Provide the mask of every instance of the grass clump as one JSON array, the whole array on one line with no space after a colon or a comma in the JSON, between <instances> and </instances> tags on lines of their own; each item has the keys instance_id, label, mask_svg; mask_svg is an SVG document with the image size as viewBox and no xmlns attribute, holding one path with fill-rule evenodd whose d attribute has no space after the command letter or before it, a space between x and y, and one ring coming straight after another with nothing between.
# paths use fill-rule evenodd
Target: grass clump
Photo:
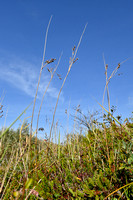
<instances>
[{"instance_id":1,"label":"grass clump","mask_svg":"<svg viewBox=\"0 0 133 200\"><path fill-rule=\"evenodd\" d=\"M53 72L48 68L51 75L50 81L44 93L38 114L37 127L35 131L32 130L35 105L40 81L43 69L49 64L54 62L56 59L47 60L45 62L45 55L47 36L51 18L50 19L46 33L43 58L41 69L34 101L32 115L30 125L25 120L17 130L11 129L12 125L17 121L28 108L28 106L22 113L6 130L0 130L0 199L4 200L13 199L17 200L20 199L42 199L46 200L59 199L63 200L70 199L74 199L78 200L83 199L100 200L107 199L111 200L122 199L132 199L133 195L133 179L132 175L133 151L132 145L133 127L133 118L127 119L121 124L119 115L116 119L113 115L113 109L111 109L110 104L108 85L111 79L120 67L120 63L108 79L107 73L107 65L105 65L106 84L103 97L103 102L101 106L103 110L102 120L98 121L97 118L90 117L88 122L87 116L83 115L78 105L76 110L74 122L74 128L72 132L67 134L65 140L61 143L60 139L61 131L58 135L58 142L54 143L52 137L55 115L60 95L73 64L79 59L76 57L77 51L86 28L85 26L77 47L72 48L72 55L66 76L63 81L61 88L59 92L53 115L49 136L44 140L38 139L37 135L39 130L43 130L43 128L38 128L39 117L44 97L60 62L60 58ZM109 108L109 112L103 107L105 92L107 88L107 95ZM80 128L76 129L76 123L80 122L82 129L82 134ZM0 103L0 115L2 111L2 106ZM79 113L82 118L77 118Z\"/></svg>"},{"instance_id":2,"label":"grass clump","mask_svg":"<svg viewBox=\"0 0 133 200\"><path fill-rule=\"evenodd\" d=\"M11 130L7 133L8 135L2 139L0 174L0 182L2 183L1 196L3 193L3 199L27 199L99 199L103 199L109 195L113 191L117 190L109 199L131 199L133 190L132 183L132 175L133 171L131 166L133 161L132 150L132 145L133 123L132 121L127 120L124 125L127 130L128 128L128 133L119 125L114 122L109 126L107 125L101 128L101 122L98 129L92 122L93 127L86 131L86 136L78 135L78 143L77 140L77 134L68 134L63 144L56 144L51 142L39 140L37 142L38 154L36 155L35 137L32 138L31 145L31 149L30 158L29 156L26 140L29 133L23 131L21 141L19 138L19 128L17 131ZM106 131L108 146L107 147L103 132ZM119 190L118 189L127 185L128 186ZM73 144L75 144L73 153ZM5 153L5 146L7 148Z\"/></svg>"}]
</instances>

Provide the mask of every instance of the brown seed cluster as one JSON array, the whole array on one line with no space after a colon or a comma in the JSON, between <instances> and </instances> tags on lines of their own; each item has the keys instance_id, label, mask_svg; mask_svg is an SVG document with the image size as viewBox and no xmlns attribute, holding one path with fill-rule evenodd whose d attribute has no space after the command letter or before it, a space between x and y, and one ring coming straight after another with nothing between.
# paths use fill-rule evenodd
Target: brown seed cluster
<instances>
[{"instance_id":1,"label":"brown seed cluster","mask_svg":"<svg viewBox=\"0 0 133 200\"><path fill-rule=\"evenodd\" d=\"M51 58L51 60L46 60L45 63L49 64L55 61L57 59Z\"/></svg>"},{"instance_id":2,"label":"brown seed cluster","mask_svg":"<svg viewBox=\"0 0 133 200\"><path fill-rule=\"evenodd\" d=\"M0 118L2 118L3 114L2 115L3 112L2 107L3 109L3 105L0 105Z\"/></svg>"}]
</instances>

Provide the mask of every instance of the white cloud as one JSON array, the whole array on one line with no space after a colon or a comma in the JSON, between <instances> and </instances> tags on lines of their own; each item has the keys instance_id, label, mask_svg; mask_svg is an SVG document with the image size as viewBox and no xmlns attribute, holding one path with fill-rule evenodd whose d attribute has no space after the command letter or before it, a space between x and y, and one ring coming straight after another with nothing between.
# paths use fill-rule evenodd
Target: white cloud
<instances>
[{"instance_id":1,"label":"white cloud","mask_svg":"<svg viewBox=\"0 0 133 200\"><path fill-rule=\"evenodd\" d=\"M35 65L27 62L18 60L17 62L13 61L4 63L5 62L0 63L0 79L8 83L13 87L17 88L22 91L26 93L28 95L32 97L34 97L36 90L39 75L39 71L40 69L37 70ZM50 79L50 75L46 75L45 71L44 73L43 71L42 75L39 89L38 93L38 97L42 98L41 97ZM57 98L57 97L59 90L53 86L51 83L47 92L48 95L53 98ZM61 96L62 101L63 100L63 96Z\"/></svg>"}]
</instances>

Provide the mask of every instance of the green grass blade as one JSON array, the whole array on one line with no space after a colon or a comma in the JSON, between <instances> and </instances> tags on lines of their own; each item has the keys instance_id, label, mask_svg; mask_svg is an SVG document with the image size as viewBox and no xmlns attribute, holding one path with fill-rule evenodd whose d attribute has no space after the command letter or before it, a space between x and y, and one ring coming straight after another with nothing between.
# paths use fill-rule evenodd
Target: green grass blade
<instances>
[{"instance_id":1,"label":"green grass blade","mask_svg":"<svg viewBox=\"0 0 133 200\"><path fill-rule=\"evenodd\" d=\"M60 132L59 130L58 142L58 159L60 159Z\"/></svg>"},{"instance_id":2,"label":"green grass blade","mask_svg":"<svg viewBox=\"0 0 133 200\"><path fill-rule=\"evenodd\" d=\"M31 102L26 108L16 119L4 132L0 135L0 140L7 132L18 120L27 110L31 105L33 103Z\"/></svg>"},{"instance_id":3,"label":"green grass blade","mask_svg":"<svg viewBox=\"0 0 133 200\"><path fill-rule=\"evenodd\" d=\"M6 147L2 156L0 160L0 164L1 163L7 151L9 146L6 146Z\"/></svg>"}]
</instances>

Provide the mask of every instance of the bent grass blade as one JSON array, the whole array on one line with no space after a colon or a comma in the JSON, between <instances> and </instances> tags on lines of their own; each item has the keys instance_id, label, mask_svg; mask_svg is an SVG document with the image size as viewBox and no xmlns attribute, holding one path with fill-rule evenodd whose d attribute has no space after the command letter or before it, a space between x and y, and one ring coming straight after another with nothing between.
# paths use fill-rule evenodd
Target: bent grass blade
<instances>
[{"instance_id":1,"label":"bent grass blade","mask_svg":"<svg viewBox=\"0 0 133 200\"><path fill-rule=\"evenodd\" d=\"M4 136L11 127L18 121L23 114L27 111L30 106L31 106L32 102L26 107L26 109L15 119L17 120L13 120L15 121L3 132L0 136L0 139Z\"/></svg>"}]
</instances>

